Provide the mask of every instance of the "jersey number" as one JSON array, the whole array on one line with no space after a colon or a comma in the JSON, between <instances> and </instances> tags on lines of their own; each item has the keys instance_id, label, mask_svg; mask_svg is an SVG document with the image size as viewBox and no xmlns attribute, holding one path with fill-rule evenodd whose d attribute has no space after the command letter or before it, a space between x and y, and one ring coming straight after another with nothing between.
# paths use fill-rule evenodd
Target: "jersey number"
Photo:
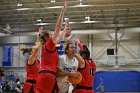
<instances>
[{"instance_id":1,"label":"jersey number","mask_svg":"<svg viewBox=\"0 0 140 93\"><path fill-rule=\"evenodd\" d=\"M90 75L94 76L95 73L94 68L90 68Z\"/></svg>"}]
</instances>

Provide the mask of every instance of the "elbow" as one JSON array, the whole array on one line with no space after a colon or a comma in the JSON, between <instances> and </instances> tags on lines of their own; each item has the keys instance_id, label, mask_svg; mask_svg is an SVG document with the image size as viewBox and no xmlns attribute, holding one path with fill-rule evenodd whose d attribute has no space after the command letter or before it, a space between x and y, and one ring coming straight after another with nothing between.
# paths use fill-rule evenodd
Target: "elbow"
<instances>
[{"instance_id":1,"label":"elbow","mask_svg":"<svg viewBox=\"0 0 140 93\"><path fill-rule=\"evenodd\" d=\"M84 59L83 61L82 59L81 64L83 64L84 66L85 62Z\"/></svg>"}]
</instances>

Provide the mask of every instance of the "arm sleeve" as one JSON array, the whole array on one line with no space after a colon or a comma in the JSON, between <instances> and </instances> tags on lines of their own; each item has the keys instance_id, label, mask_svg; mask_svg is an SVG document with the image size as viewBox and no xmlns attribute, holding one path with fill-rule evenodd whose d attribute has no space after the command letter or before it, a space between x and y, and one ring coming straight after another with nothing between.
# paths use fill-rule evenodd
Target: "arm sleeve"
<instances>
[{"instance_id":1,"label":"arm sleeve","mask_svg":"<svg viewBox=\"0 0 140 93\"><path fill-rule=\"evenodd\" d=\"M78 44L78 45L81 51L83 48L83 44L79 43Z\"/></svg>"}]
</instances>

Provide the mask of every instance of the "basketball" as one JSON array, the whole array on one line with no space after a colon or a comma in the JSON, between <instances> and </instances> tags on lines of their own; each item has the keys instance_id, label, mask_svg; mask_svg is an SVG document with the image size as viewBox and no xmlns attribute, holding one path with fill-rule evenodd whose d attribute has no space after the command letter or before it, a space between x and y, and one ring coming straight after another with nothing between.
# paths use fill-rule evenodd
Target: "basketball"
<instances>
[{"instance_id":1,"label":"basketball","mask_svg":"<svg viewBox=\"0 0 140 93\"><path fill-rule=\"evenodd\" d=\"M79 77L68 76L68 81L73 84L79 84L81 82L82 78L81 72L80 74L79 72Z\"/></svg>"}]
</instances>

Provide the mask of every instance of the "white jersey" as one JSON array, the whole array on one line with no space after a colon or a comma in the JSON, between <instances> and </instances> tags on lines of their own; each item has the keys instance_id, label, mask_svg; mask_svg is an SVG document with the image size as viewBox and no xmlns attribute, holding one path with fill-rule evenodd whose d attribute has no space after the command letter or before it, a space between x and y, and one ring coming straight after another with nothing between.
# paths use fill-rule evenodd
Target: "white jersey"
<instances>
[{"instance_id":1,"label":"white jersey","mask_svg":"<svg viewBox=\"0 0 140 93\"><path fill-rule=\"evenodd\" d=\"M59 66L58 64L59 69L60 69L65 72L72 72L77 71L78 67L78 60L74 57L73 59L69 59L67 55L63 55L59 57ZM60 88L60 93L65 93L68 89L69 85L68 78L67 76L65 77L61 77L57 78Z\"/></svg>"}]
</instances>

